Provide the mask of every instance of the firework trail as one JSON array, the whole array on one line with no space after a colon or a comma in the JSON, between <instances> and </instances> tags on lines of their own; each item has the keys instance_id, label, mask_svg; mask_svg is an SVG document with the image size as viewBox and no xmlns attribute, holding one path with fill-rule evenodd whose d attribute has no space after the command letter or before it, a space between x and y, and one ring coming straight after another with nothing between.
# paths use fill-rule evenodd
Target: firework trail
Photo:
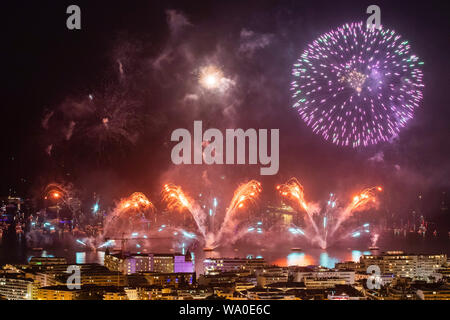
<instances>
[{"instance_id":1,"label":"firework trail","mask_svg":"<svg viewBox=\"0 0 450 320\"><path fill-rule=\"evenodd\" d=\"M355 147L371 145L394 138L414 115L414 111L422 100L423 76L421 68L424 63L415 55L411 53L410 44L394 31L387 29L367 29L364 22L346 24L322 35L308 46L294 65L293 72L294 80L291 84L294 102L293 107L297 108L302 119L312 128L313 132L338 145Z\"/></svg>"},{"instance_id":2,"label":"firework trail","mask_svg":"<svg viewBox=\"0 0 450 320\"><path fill-rule=\"evenodd\" d=\"M69 198L73 197L74 193L72 184L62 184L53 182L48 184L44 187L43 193L45 199L52 197L56 199L61 198Z\"/></svg>"},{"instance_id":3,"label":"firework trail","mask_svg":"<svg viewBox=\"0 0 450 320\"><path fill-rule=\"evenodd\" d=\"M334 226L331 231L330 236L332 236L345 220L346 220L355 212L365 210L374 205L375 203L375 195L374 190L380 190L380 187L374 187L370 188L364 190L358 194L354 196L352 202L351 201L344 210L342 210L335 225Z\"/></svg>"},{"instance_id":4,"label":"firework trail","mask_svg":"<svg viewBox=\"0 0 450 320\"><path fill-rule=\"evenodd\" d=\"M182 211L180 210L186 209L190 212L194 219L201 234L206 238L206 221L207 217L205 213L196 202L184 193L181 187L171 184L166 184L163 188L163 201L167 203L168 209Z\"/></svg>"},{"instance_id":5,"label":"firework trail","mask_svg":"<svg viewBox=\"0 0 450 320\"><path fill-rule=\"evenodd\" d=\"M304 189L303 187L296 178L292 178L284 184L277 186L277 188L282 196L286 197L295 203L297 207L297 209L305 211L310 222L316 233L319 233L318 227L314 220L313 216L312 205L308 205L305 200L304 195Z\"/></svg>"},{"instance_id":6,"label":"firework trail","mask_svg":"<svg viewBox=\"0 0 450 320\"><path fill-rule=\"evenodd\" d=\"M114 144L125 145L130 144L132 145L136 143L138 136L138 129L140 120L136 112L138 108L138 103L123 94L109 91L101 95L96 96L92 95L89 100L91 112L89 117L84 121L82 130L84 134L97 144L99 149L105 148L110 144Z\"/></svg>"},{"instance_id":7,"label":"firework trail","mask_svg":"<svg viewBox=\"0 0 450 320\"><path fill-rule=\"evenodd\" d=\"M183 192L180 187L170 184L166 184L163 188L163 201L166 202L168 210L182 210L187 209L192 215L196 223L198 229L202 235L207 247L215 247L227 243L231 243L237 240L248 232L246 227L236 231L239 226L239 219L237 212L255 203L261 191L261 186L259 182L252 180L239 186L236 190L228 208L227 208L224 219L217 234L207 231L207 216L197 203ZM226 242L224 237L226 235Z\"/></svg>"},{"instance_id":8,"label":"firework trail","mask_svg":"<svg viewBox=\"0 0 450 320\"><path fill-rule=\"evenodd\" d=\"M62 239L56 236L58 230L57 227L60 223L60 218L66 218L69 211L72 218L76 226L82 219L81 201L78 197L78 192L71 183L59 183L53 182L46 185L34 196L36 202L45 201L44 207L37 216L45 216L49 213L48 208L52 211L56 209L56 216L52 217L49 215L43 224L36 218L31 224L30 229L26 234L27 247L35 247L54 246L57 242L66 241L71 236L67 235ZM78 233L77 229L73 228L73 233ZM36 224L39 228L35 229ZM82 236L86 236L84 232Z\"/></svg>"},{"instance_id":9,"label":"firework trail","mask_svg":"<svg viewBox=\"0 0 450 320\"><path fill-rule=\"evenodd\" d=\"M118 147L122 148L133 145L137 142L142 125L143 120L139 112L140 104L126 89L114 87L110 87L103 91L95 92L84 97L76 99L68 99L61 104L57 109L46 112L41 123L43 128L48 132L48 143L46 147L46 152L50 155L53 150L61 144L70 143L76 143L87 144L94 147L97 152L101 154L110 147Z\"/></svg>"},{"instance_id":10,"label":"firework trail","mask_svg":"<svg viewBox=\"0 0 450 320\"><path fill-rule=\"evenodd\" d=\"M81 202L77 196L74 188L72 184L50 183L45 186L43 191L44 199L47 200L52 200L62 204L66 206L70 211L74 217L79 217L79 214L81 214Z\"/></svg>"},{"instance_id":11,"label":"firework trail","mask_svg":"<svg viewBox=\"0 0 450 320\"><path fill-rule=\"evenodd\" d=\"M149 208L153 209L154 207L153 205L144 194L139 192L135 192L126 199L122 199L121 203L120 204L123 209L132 209L124 212L128 213L133 211L131 210L145 210Z\"/></svg>"},{"instance_id":12,"label":"firework trail","mask_svg":"<svg viewBox=\"0 0 450 320\"><path fill-rule=\"evenodd\" d=\"M336 241L350 237L357 238L364 232L369 233L369 224L367 223L349 232L342 230L342 224L346 221L356 212L366 210L376 204L375 190L382 191L382 187L376 187L365 189L355 196L351 202L344 208L338 207L335 195L331 193L326 208L321 209L305 201L304 193L304 189L296 178L291 178L289 181L276 187L282 197L286 198L294 203L298 210L307 212L307 231L293 224L292 224L288 230L291 234L304 237L312 243L317 243L323 250L329 246L330 241ZM323 212L322 217L322 225L320 229L315 220L313 213L318 216L320 212ZM335 236L336 230L340 230L339 235Z\"/></svg>"},{"instance_id":13,"label":"firework trail","mask_svg":"<svg viewBox=\"0 0 450 320\"><path fill-rule=\"evenodd\" d=\"M372 235L371 238L371 245L372 247L376 247L379 237L379 235L380 234L376 233Z\"/></svg>"},{"instance_id":14,"label":"firework trail","mask_svg":"<svg viewBox=\"0 0 450 320\"><path fill-rule=\"evenodd\" d=\"M370 231L369 226L370 228L370 224L368 223L363 224L363 225L353 229L350 231L346 233L344 233L337 237L336 240L346 239L351 237L354 238L358 238L364 233L369 233Z\"/></svg>"},{"instance_id":15,"label":"firework trail","mask_svg":"<svg viewBox=\"0 0 450 320\"><path fill-rule=\"evenodd\" d=\"M116 235L126 234L131 230L140 232L149 228L145 226L154 212L155 208L153 204L143 193L135 192L128 197L120 200L120 201L105 221L104 228L103 237L108 237Z\"/></svg>"},{"instance_id":16,"label":"firework trail","mask_svg":"<svg viewBox=\"0 0 450 320\"><path fill-rule=\"evenodd\" d=\"M243 208L248 205L249 206L254 204L258 198L262 190L261 184L257 180L252 180L239 186L236 190L228 208L227 209L224 220L218 233L214 241L216 245L220 242L225 234L229 234L233 232L237 226L238 222L237 211ZM235 236L230 239L231 242L237 240L236 234L242 236L242 233L236 233Z\"/></svg>"}]
</instances>

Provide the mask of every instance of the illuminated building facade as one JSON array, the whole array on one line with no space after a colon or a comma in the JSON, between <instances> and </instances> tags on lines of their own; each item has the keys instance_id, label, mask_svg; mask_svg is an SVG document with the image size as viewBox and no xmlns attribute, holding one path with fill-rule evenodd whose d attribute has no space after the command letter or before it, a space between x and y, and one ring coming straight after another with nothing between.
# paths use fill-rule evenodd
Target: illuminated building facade
<instances>
[{"instance_id":1,"label":"illuminated building facade","mask_svg":"<svg viewBox=\"0 0 450 320\"><path fill-rule=\"evenodd\" d=\"M306 269L299 269L291 273L295 282L305 282L305 285L309 284L311 286L316 285L320 286L321 284L325 285L330 284L340 284L353 285L355 282L355 271L335 270L310 270Z\"/></svg>"},{"instance_id":2,"label":"illuminated building facade","mask_svg":"<svg viewBox=\"0 0 450 320\"><path fill-rule=\"evenodd\" d=\"M271 284L276 283L283 282L287 282L288 280L289 273L287 268L277 267L265 267L267 268L262 268L257 270L256 272L256 276L257 284L259 287L266 287Z\"/></svg>"},{"instance_id":3,"label":"illuminated building facade","mask_svg":"<svg viewBox=\"0 0 450 320\"><path fill-rule=\"evenodd\" d=\"M261 258L252 259L248 258L209 258L204 260L204 274L211 274L223 272L234 272L238 271L247 270L253 272L257 269L267 266L265 260Z\"/></svg>"},{"instance_id":4,"label":"illuminated building facade","mask_svg":"<svg viewBox=\"0 0 450 320\"><path fill-rule=\"evenodd\" d=\"M154 269L151 271L162 273L173 273L174 271L174 255L172 254L155 254L153 258L154 264Z\"/></svg>"},{"instance_id":5,"label":"illuminated building facade","mask_svg":"<svg viewBox=\"0 0 450 320\"><path fill-rule=\"evenodd\" d=\"M436 287L438 286L432 287L420 287L417 291L417 296L422 300L450 300L450 286L448 285L442 285L444 286Z\"/></svg>"},{"instance_id":6,"label":"illuminated building facade","mask_svg":"<svg viewBox=\"0 0 450 320\"><path fill-rule=\"evenodd\" d=\"M33 294L33 280L28 278L21 274L5 273L0 273L0 296L4 297L8 300L32 300Z\"/></svg>"},{"instance_id":7,"label":"illuminated building facade","mask_svg":"<svg viewBox=\"0 0 450 320\"><path fill-rule=\"evenodd\" d=\"M32 265L39 266L44 265L42 266L49 265L67 265L67 261L66 258L60 257L32 257L29 262L29 265L34 266Z\"/></svg>"},{"instance_id":8,"label":"illuminated building facade","mask_svg":"<svg viewBox=\"0 0 450 320\"><path fill-rule=\"evenodd\" d=\"M153 260L151 255L133 255L124 259L123 264L123 273L128 274L133 274L135 273L151 271L153 268Z\"/></svg>"},{"instance_id":9,"label":"illuminated building facade","mask_svg":"<svg viewBox=\"0 0 450 320\"><path fill-rule=\"evenodd\" d=\"M181 285L191 285L195 283L195 273L168 273L151 272L147 273L143 273L148 285L171 286L177 287Z\"/></svg>"},{"instance_id":10,"label":"illuminated building facade","mask_svg":"<svg viewBox=\"0 0 450 320\"><path fill-rule=\"evenodd\" d=\"M382 274L393 274L397 277L405 277L417 280L424 280L429 281L437 275L442 266L446 264L447 258L446 254L427 255L419 254L406 254L400 251L392 251L385 254L376 256L374 255L365 255L360 258L360 262L364 265L364 269L366 269L371 265L376 265L379 267Z\"/></svg>"},{"instance_id":11,"label":"illuminated building facade","mask_svg":"<svg viewBox=\"0 0 450 320\"><path fill-rule=\"evenodd\" d=\"M77 290L70 290L67 286L63 285L58 285L60 286L50 286L39 288L37 291L36 299L39 300L74 300L77 294Z\"/></svg>"},{"instance_id":12,"label":"illuminated building facade","mask_svg":"<svg viewBox=\"0 0 450 320\"><path fill-rule=\"evenodd\" d=\"M107 253L104 258L104 264L110 271L117 271L127 275L145 272L175 273L184 272L194 272L194 265L189 255L175 254L135 254L124 257L120 254L111 254Z\"/></svg>"}]
</instances>

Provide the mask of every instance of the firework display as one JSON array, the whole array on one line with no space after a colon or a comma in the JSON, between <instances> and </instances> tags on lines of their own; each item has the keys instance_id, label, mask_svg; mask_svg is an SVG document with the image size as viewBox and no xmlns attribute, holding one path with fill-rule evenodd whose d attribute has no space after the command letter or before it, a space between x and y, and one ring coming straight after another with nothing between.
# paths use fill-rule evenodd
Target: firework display
<instances>
[{"instance_id":1,"label":"firework display","mask_svg":"<svg viewBox=\"0 0 450 320\"><path fill-rule=\"evenodd\" d=\"M386 1L370 5L309 1L184 2L176 1L110 1L102 6L94 1L49 6L38 2L5 1L5 24L3 71L2 144L0 198L0 304L4 300L142 300L160 306L166 318L236 315L282 318L283 301L332 300L450 300L450 218L450 174L448 68L446 5L434 3L402 4ZM148 300L178 301L174 309ZM104 318L104 308L96 308Z\"/></svg>"},{"instance_id":2,"label":"firework display","mask_svg":"<svg viewBox=\"0 0 450 320\"><path fill-rule=\"evenodd\" d=\"M164 239L168 237L180 237L188 242L201 241L206 248L214 248L232 245L247 235L255 234L262 235L264 230L262 221L252 222L251 218L245 218L243 212L250 213L255 207L262 191L261 185L258 181L252 180L240 185L235 191L232 199L219 221L217 231L211 224L211 219L215 214L211 208L208 215L203 206L191 197L179 186L172 184L164 185L162 191L162 200L166 210L174 215L171 223L156 224L157 217L161 217L157 210L144 194L137 192L119 202L114 210L108 214L102 234L102 239L113 236L128 235L136 240L137 234L145 235L145 239ZM292 178L286 182L276 187L282 199L288 201L299 215L305 213L304 225L300 226L293 223L285 230L292 234L301 236L314 245L324 248L331 246L343 239L360 237L364 233L370 233L369 222L359 226L350 219L356 212L363 211L376 207L377 202L376 191L381 192L381 187L368 188L360 192L345 206L341 206L335 195L331 194L330 199L324 208L318 204L306 201L304 194L304 188L296 178ZM185 220L176 218L182 212L188 212L192 218L194 225ZM90 238L84 238L83 243L97 243L100 241ZM277 221L274 225L278 225L278 232L284 232L281 221ZM114 245L112 241L103 243L101 247ZM214 197L213 206L217 207L217 199ZM275 233L266 229L269 235Z\"/></svg>"},{"instance_id":3,"label":"firework display","mask_svg":"<svg viewBox=\"0 0 450 320\"><path fill-rule=\"evenodd\" d=\"M213 66L208 66L201 69L199 79L199 83L204 87L208 89L214 89L219 87L223 78L223 75L221 70Z\"/></svg>"},{"instance_id":4,"label":"firework display","mask_svg":"<svg viewBox=\"0 0 450 320\"><path fill-rule=\"evenodd\" d=\"M295 225L289 228L289 232L295 235L300 235L324 249L336 242L351 236L351 237L356 238L360 236L362 232L370 232L369 228L370 224L366 223L360 227L354 228L354 223L350 223L350 228L353 226L350 232L347 228L341 229L343 223L347 221L355 212L368 210L376 205L376 196L375 191L382 191L382 187L375 187L366 189L354 196L352 200L348 205L343 207L339 206L338 200L334 194L330 194L330 198L324 208L316 204L306 202L304 198L303 187L296 178L292 178L284 184L277 186L277 189L282 197L292 203L299 212L305 212L308 218L306 221L306 229L304 230ZM321 227L316 221L319 219L322 223ZM338 234L335 233L339 230Z\"/></svg>"},{"instance_id":5,"label":"firework display","mask_svg":"<svg viewBox=\"0 0 450 320\"><path fill-rule=\"evenodd\" d=\"M261 185L257 180L252 180L248 182L240 185L236 190L233 197L231 202L225 214L225 217L215 241L220 241L225 235L236 231L236 227L238 227L239 219L238 221L237 211L244 209L246 205L251 205L255 203L259 196L262 190ZM233 236L232 235L231 242L237 240L237 237ZM248 228L246 225L244 228L244 230ZM241 231L236 234L241 235Z\"/></svg>"},{"instance_id":6,"label":"firework display","mask_svg":"<svg viewBox=\"0 0 450 320\"><path fill-rule=\"evenodd\" d=\"M218 66L212 65L208 65L200 68L198 76L198 80L200 87L208 91L215 91L220 93L224 93L231 87L236 83L233 80L225 77L223 72Z\"/></svg>"},{"instance_id":7,"label":"firework display","mask_svg":"<svg viewBox=\"0 0 450 320\"><path fill-rule=\"evenodd\" d=\"M126 88L111 86L103 90L80 97L67 99L54 110L46 112L41 122L42 128L50 134L45 151L49 156L53 155L54 151L66 143L72 146L80 145L91 148L99 155L105 155L107 151L124 149L135 144L139 136L142 120L139 114L140 104Z\"/></svg>"},{"instance_id":8,"label":"firework display","mask_svg":"<svg viewBox=\"0 0 450 320\"><path fill-rule=\"evenodd\" d=\"M161 191L161 207L156 207L142 192L135 192L117 202L112 208L100 210L99 199L95 200L88 216L80 215L80 207L75 208L74 204L79 203L75 189L70 185L52 183L45 188L43 198L50 206L55 206L58 213L65 206L72 204L71 213L76 225L73 231L72 241L77 245L92 250L111 248L117 248L119 244L113 240L126 239L143 250L151 246L150 240L162 242L172 246L200 243L209 250L232 246L242 240L262 246L268 246L267 239L288 232L295 236L299 236L312 245L322 248L334 247L339 241L357 238L367 233L375 244L378 240L379 234L371 232L369 223L362 224L351 218L360 211L362 217L366 211L377 207L377 196L384 190L380 187L367 188L356 194L346 205L342 205L335 194L331 194L326 206L306 200L304 188L296 178L291 178L286 183L275 186L283 205L288 203L293 211L293 220L287 224L280 218L268 223L262 222L268 218L258 212L262 186L260 182L253 180L240 184L235 190L232 199L225 208L218 207L218 200L216 196L206 199L200 200L204 195L200 193L200 198L195 199L179 186L172 184L165 184ZM52 243L51 235L62 221L56 219L47 221L44 227L48 232L43 235L33 230L27 235L27 240L35 246ZM103 222L98 230L92 223L99 219ZM204 200L208 202L209 208L205 206Z\"/></svg>"},{"instance_id":9,"label":"firework display","mask_svg":"<svg viewBox=\"0 0 450 320\"><path fill-rule=\"evenodd\" d=\"M292 73L294 77L291 87L294 104L304 122L317 134L337 145L354 147L374 145L389 140L397 135L413 116L422 99L423 82L422 61L412 53L411 45L393 30L385 28L378 29L366 27L364 22L346 24L322 35L308 45L295 64Z\"/></svg>"},{"instance_id":10,"label":"firework display","mask_svg":"<svg viewBox=\"0 0 450 320\"><path fill-rule=\"evenodd\" d=\"M184 193L181 187L170 184L166 184L163 188L163 199L167 204L169 210L174 210L181 211L186 208L192 215L196 223L199 230L204 237L206 236L206 232L205 225L206 215L202 209L189 197Z\"/></svg>"},{"instance_id":11,"label":"firework display","mask_svg":"<svg viewBox=\"0 0 450 320\"><path fill-rule=\"evenodd\" d=\"M134 144L138 138L139 117L136 113L138 110L139 103L134 100L129 98L125 93L121 93L113 90L108 90L106 93L97 95L90 95L88 100L90 113L83 124L84 126L82 129L84 134L95 142L100 150L107 147L110 144L120 144L118 145Z\"/></svg>"},{"instance_id":12,"label":"firework display","mask_svg":"<svg viewBox=\"0 0 450 320\"><path fill-rule=\"evenodd\" d=\"M153 204L143 193L135 192L128 197L121 200L107 217L104 223L104 229L102 237L117 235L128 234L132 232L148 230L150 228L151 220L150 220L154 212L155 208Z\"/></svg>"},{"instance_id":13,"label":"firework display","mask_svg":"<svg viewBox=\"0 0 450 320\"><path fill-rule=\"evenodd\" d=\"M169 184L166 184L163 189L163 199L167 204L168 210L179 210L187 209L192 215L196 223L198 230L201 233L207 247L216 247L224 244L223 240L224 235L230 236L225 243L232 243L241 237L247 232L238 232L233 235L229 235L239 227L240 222L238 216L236 216L238 210L245 210L246 205L256 204L255 203L261 191L261 186L259 182L252 180L248 182L240 185L236 190L230 204L225 213L224 219L220 226L219 230L216 234L213 230L208 230L207 221L207 215L196 202L185 194L180 187ZM217 207L217 198L212 204ZM245 226L241 230L249 228Z\"/></svg>"},{"instance_id":14,"label":"firework display","mask_svg":"<svg viewBox=\"0 0 450 320\"><path fill-rule=\"evenodd\" d=\"M54 204L58 209L58 211L63 207L68 209L71 213L74 219L79 219L80 210L81 202L77 195L75 190L72 184L49 183L49 184L45 186L43 193L44 197L44 200L48 201Z\"/></svg>"}]
</instances>

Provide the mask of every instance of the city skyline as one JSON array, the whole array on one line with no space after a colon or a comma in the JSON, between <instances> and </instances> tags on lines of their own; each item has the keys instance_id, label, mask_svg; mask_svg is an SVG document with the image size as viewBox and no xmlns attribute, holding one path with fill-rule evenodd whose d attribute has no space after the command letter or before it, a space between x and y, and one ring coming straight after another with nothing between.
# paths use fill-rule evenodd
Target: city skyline
<instances>
[{"instance_id":1,"label":"city skyline","mask_svg":"<svg viewBox=\"0 0 450 320\"><path fill-rule=\"evenodd\" d=\"M448 9L439 2L379 2L375 4L347 0L336 3L329 1L150 1L127 3L81 0L74 3L29 2L26 6L9 1L3 8L4 69L0 172L0 300L445 300L449 300L450 249L450 142L448 79ZM211 315L214 309L189 309L188 305L177 313Z\"/></svg>"}]
</instances>

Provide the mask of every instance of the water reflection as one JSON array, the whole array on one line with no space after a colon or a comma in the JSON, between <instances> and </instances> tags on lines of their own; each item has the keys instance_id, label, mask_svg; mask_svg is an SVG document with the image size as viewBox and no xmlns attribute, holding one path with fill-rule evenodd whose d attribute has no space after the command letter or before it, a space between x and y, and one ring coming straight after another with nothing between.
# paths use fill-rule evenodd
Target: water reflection
<instances>
[{"instance_id":1,"label":"water reflection","mask_svg":"<svg viewBox=\"0 0 450 320\"><path fill-rule=\"evenodd\" d=\"M98 263L102 265L104 264L104 260L105 252L103 251L98 251L97 254Z\"/></svg>"},{"instance_id":2,"label":"water reflection","mask_svg":"<svg viewBox=\"0 0 450 320\"><path fill-rule=\"evenodd\" d=\"M191 257L196 266L196 271L202 273L203 271L203 260L209 258L240 258L244 257L259 258L263 258L270 264L281 266L304 266L319 265L328 268L334 268L336 263L346 261L353 261L358 262L361 256L371 254L371 251L350 250L352 249L329 250L325 251L320 249L311 249L306 252L293 252L289 250L278 252L266 251L263 252L259 249L252 251L228 248L228 249L210 251L196 250L190 251ZM72 251L68 250L54 251L48 251L44 250L41 252L28 252L27 256L28 260L33 256L51 257L55 256L62 257L66 257L68 263L75 263L79 264L94 263L104 264L105 251Z\"/></svg>"},{"instance_id":3,"label":"water reflection","mask_svg":"<svg viewBox=\"0 0 450 320\"><path fill-rule=\"evenodd\" d=\"M344 261L359 261L359 258L364 254L370 254L370 252L364 252L356 250L331 250L324 251L320 249L312 249L307 252L293 252L289 250L282 252L273 252L265 251L263 255L257 251L253 252L243 251L237 249L229 250L217 250L206 252L198 252L201 258L201 262L206 258L218 258L225 257L229 258L236 257L259 258L263 257L268 263L280 266L306 266L319 265L328 268L334 268L336 263ZM201 266L197 266L197 272L201 271Z\"/></svg>"},{"instance_id":4,"label":"water reflection","mask_svg":"<svg viewBox=\"0 0 450 320\"><path fill-rule=\"evenodd\" d=\"M56 257L54 256L61 257L66 257L68 264L74 263L78 264L93 263L97 263L103 266L104 262L105 251L83 251L75 252L66 250L60 251L56 251L51 254L46 250L44 250L40 253L36 252L29 252L26 256L26 261L28 264L32 257Z\"/></svg>"},{"instance_id":5,"label":"water reflection","mask_svg":"<svg viewBox=\"0 0 450 320\"><path fill-rule=\"evenodd\" d=\"M275 264L280 266L299 265L297 266L320 265L331 268L338 262L349 261L359 261L362 255L377 254L389 250L397 250L417 252L421 251L440 252L450 254L447 237L444 241L437 242L406 239L387 235L380 238L379 246L381 249L377 251L367 251L367 246L362 244L355 247L335 247L325 250L307 247L302 251L291 251L288 246L269 249L262 246L241 246L222 248L210 252L198 247L189 250L195 263L197 273L203 273L203 259L208 258L227 258L252 256L254 258L261 256L270 264ZM15 232L7 237L4 231L0 248L0 264L11 263L27 263L32 256L54 257L65 257L69 264L78 263L104 263L104 251L79 251L70 247L61 247L38 251L31 251L21 244ZM158 247L158 251L148 247L148 252L174 252L171 247ZM180 245L175 252L182 252L184 246ZM187 252L187 246L184 251Z\"/></svg>"},{"instance_id":6,"label":"water reflection","mask_svg":"<svg viewBox=\"0 0 450 320\"><path fill-rule=\"evenodd\" d=\"M76 263L78 264L82 264L86 263L86 252L76 252Z\"/></svg>"},{"instance_id":7,"label":"water reflection","mask_svg":"<svg viewBox=\"0 0 450 320\"><path fill-rule=\"evenodd\" d=\"M361 257L364 255L370 255L371 253L370 251L366 251L362 252L358 250L353 250L352 253L352 261L355 262L359 262Z\"/></svg>"},{"instance_id":8,"label":"water reflection","mask_svg":"<svg viewBox=\"0 0 450 320\"><path fill-rule=\"evenodd\" d=\"M328 268L334 268L336 263L338 263L340 260L336 258L330 257L328 253L326 252L322 252L320 255L320 260L319 262L321 266Z\"/></svg>"},{"instance_id":9,"label":"water reflection","mask_svg":"<svg viewBox=\"0 0 450 320\"><path fill-rule=\"evenodd\" d=\"M104 260L105 252L103 251L89 251L87 252L76 252L75 257L75 262L76 264L95 263L102 265L104 264Z\"/></svg>"},{"instance_id":10,"label":"water reflection","mask_svg":"<svg viewBox=\"0 0 450 320\"><path fill-rule=\"evenodd\" d=\"M287 266L306 266L311 265L311 257L307 257L305 253L302 253L294 252L287 255Z\"/></svg>"},{"instance_id":11,"label":"water reflection","mask_svg":"<svg viewBox=\"0 0 450 320\"><path fill-rule=\"evenodd\" d=\"M43 250L41 256L42 257L47 257L51 258L55 256L52 254L47 254L49 253L45 250Z\"/></svg>"}]
</instances>

